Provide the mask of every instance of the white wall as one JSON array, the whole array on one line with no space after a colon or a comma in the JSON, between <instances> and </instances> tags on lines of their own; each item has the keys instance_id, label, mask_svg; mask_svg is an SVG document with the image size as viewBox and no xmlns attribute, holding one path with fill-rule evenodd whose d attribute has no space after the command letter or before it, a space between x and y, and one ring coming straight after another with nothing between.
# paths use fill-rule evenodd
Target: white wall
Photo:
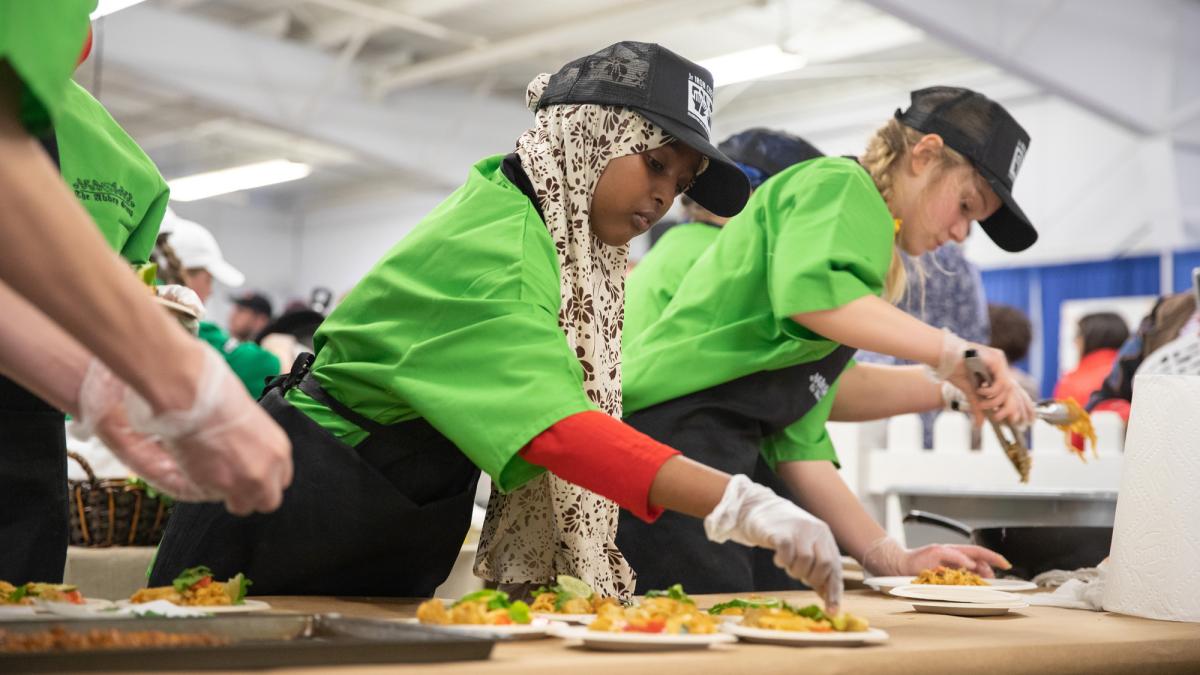
<instances>
[{"instance_id":1,"label":"white wall","mask_svg":"<svg viewBox=\"0 0 1200 675\"><path fill-rule=\"evenodd\" d=\"M289 299L297 295L296 261L295 222L290 213L273 207L233 198L227 200L213 199L184 203L172 203L172 208L181 216L205 226L216 238L226 260L246 275L246 283L238 290L215 284L213 294L206 304L207 318L224 326L230 309L229 296L236 292L252 289L266 294L273 300L277 314Z\"/></svg>"},{"instance_id":2,"label":"white wall","mask_svg":"<svg viewBox=\"0 0 1200 675\"><path fill-rule=\"evenodd\" d=\"M366 272L427 213L449 193L400 190L393 193L364 198L307 211L299 221L297 232L297 252L294 284L305 292L317 285L328 287L333 291L335 299L351 289Z\"/></svg>"}]
</instances>

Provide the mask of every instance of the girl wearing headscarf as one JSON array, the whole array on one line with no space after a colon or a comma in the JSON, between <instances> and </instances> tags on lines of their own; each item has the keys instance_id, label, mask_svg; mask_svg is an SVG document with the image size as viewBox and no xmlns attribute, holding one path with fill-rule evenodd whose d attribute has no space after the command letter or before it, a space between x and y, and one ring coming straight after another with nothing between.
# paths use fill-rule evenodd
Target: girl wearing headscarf
<instances>
[{"instance_id":1,"label":"girl wearing headscarf","mask_svg":"<svg viewBox=\"0 0 1200 675\"><path fill-rule=\"evenodd\" d=\"M839 555L825 524L743 476L730 476L695 463L621 423L620 350L626 243L662 217L677 195L684 192L716 214L733 215L744 205L749 189L742 173L708 141L713 80L706 70L657 45L623 41L533 80L526 99L536 121L511 154L486 159L473 166L466 183L433 211L368 273L323 324L315 338L315 361L301 360L271 387L262 404L287 431L295 447L296 478L278 514L237 519L209 506L183 505L174 512L151 581L165 584L184 567L206 563L218 574L245 572L260 593L427 596L447 577L466 534L479 470L487 471L495 488L480 543L476 571L487 580L518 591L565 573L580 577L601 594L626 598L634 591L634 575L614 545L618 504L651 521L666 508L703 519L710 537L774 549L777 564L817 587L830 606L836 606L841 592Z\"/></svg>"}]
</instances>

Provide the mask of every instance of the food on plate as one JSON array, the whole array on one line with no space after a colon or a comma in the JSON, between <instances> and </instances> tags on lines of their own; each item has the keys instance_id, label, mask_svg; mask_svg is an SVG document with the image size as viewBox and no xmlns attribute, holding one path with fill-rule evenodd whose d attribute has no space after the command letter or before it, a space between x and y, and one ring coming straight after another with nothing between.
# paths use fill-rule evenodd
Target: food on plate
<instances>
[{"instance_id":1,"label":"food on plate","mask_svg":"<svg viewBox=\"0 0 1200 675\"><path fill-rule=\"evenodd\" d=\"M95 629L84 632L72 632L59 626L48 630L24 633L0 631L0 651L17 652L71 651L102 649L124 649L192 646L213 646L227 644L229 640L222 637L201 633L170 633L156 630L134 631L123 631L115 629Z\"/></svg>"},{"instance_id":2,"label":"food on plate","mask_svg":"<svg viewBox=\"0 0 1200 675\"><path fill-rule=\"evenodd\" d=\"M693 600L685 593L680 585L676 584L664 591L649 591L641 602L630 607L624 607L614 604L606 604L599 608L596 619L587 628L592 631L622 633L681 634L712 634L718 631L718 620L712 615L697 608Z\"/></svg>"},{"instance_id":3,"label":"food on plate","mask_svg":"<svg viewBox=\"0 0 1200 675\"><path fill-rule=\"evenodd\" d=\"M868 630L870 623L864 618L843 612L835 616L829 616L816 605L797 608L784 603L777 607L755 607L747 609L741 625L747 627L786 631L807 632L860 632Z\"/></svg>"},{"instance_id":4,"label":"food on plate","mask_svg":"<svg viewBox=\"0 0 1200 675\"><path fill-rule=\"evenodd\" d=\"M975 586L985 586L990 585L978 575L965 569L949 568L940 566L932 569L922 570L913 582L915 584L946 585Z\"/></svg>"},{"instance_id":5,"label":"food on plate","mask_svg":"<svg viewBox=\"0 0 1200 675\"><path fill-rule=\"evenodd\" d=\"M436 598L423 602L418 608L416 614L420 623L438 625L462 624L479 625L507 625L531 623L530 605L522 601L511 601L506 593L497 590L485 589L467 594L449 605Z\"/></svg>"},{"instance_id":6,"label":"food on plate","mask_svg":"<svg viewBox=\"0 0 1200 675\"><path fill-rule=\"evenodd\" d=\"M147 588L140 589L131 596L130 602L136 604L165 600L174 604L184 606L226 606L243 604L249 584L253 583L240 573L225 582L214 581L212 571L204 565L187 569L174 579L171 586Z\"/></svg>"},{"instance_id":7,"label":"food on plate","mask_svg":"<svg viewBox=\"0 0 1200 675\"><path fill-rule=\"evenodd\" d=\"M76 586L67 584L59 584L32 582L17 586L5 581L0 580L0 604L17 605L32 605L35 599L39 599L52 602L65 602L75 604L85 604L85 599Z\"/></svg>"},{"instance_id":8,"label":"food on plate","mask_svg":"<svg viewBox=\"0 0 1200 675\"><path fill-rule=\"evenodd\" d=\"M585 581L568 575L558 575L554 585L539 588L533 592L533 601L530 606L530 610L535 613L582 614L593 614L598 612L599 608L608 605L620 605L615 598L598 595Z\"/></svg>"},{"instance_id":9,"label":"food on plate","mask_svg":"<svg viewBox=\"0 0 1200 675\"><path fill-rule=\"evenodd\" d=\"M752 596L746 599L736 598L727 602L717 604L707 610L710 614L721 616L743 616L749 609L766 608L778 608L785 607L786 603L777 598Z\"/></svg>"}]
</instances>

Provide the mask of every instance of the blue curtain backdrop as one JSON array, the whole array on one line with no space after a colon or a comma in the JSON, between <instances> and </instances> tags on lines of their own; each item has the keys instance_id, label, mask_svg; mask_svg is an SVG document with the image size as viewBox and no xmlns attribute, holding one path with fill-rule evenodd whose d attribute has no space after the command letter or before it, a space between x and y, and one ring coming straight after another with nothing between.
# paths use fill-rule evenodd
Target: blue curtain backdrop
<instances>
[{"instance_id":1,"label":"blue curtain backdrop","mask_svg":"<svg viewBox=\"0 0 1200 675\"><path fill-rule=\"evenodd\" d=\"M1191 277L1191 272L1193 268L1200 267L1200 251L1182 251L1173 254L1173 270L1172 291L1175 292L1191 289L1193 284Z\"/></svg>"},{"instance_id":2,"label":"blue curtain backdrop","mask_svg":"<svg viewBox=\"0 0 1200 675\"><path fill-rule=\"evenodd\" d=\"M1032 303L1030 288L1040 287L1040 316L1030 318L1040 330L1040 339L1030 348L1040 350L1043 366L1040 384L1042 397L1049 396L1058 377L1059 316L1062 303L1068 300L1116 296L1160 294L1160 259L1156 256L1117 259L1109 261L984 271L982 276L988 301L1014 305L1029 314ZM1200 251L1175 254L1173 261L1175 269L1175 285L1177 289L1190 287L1190 271L1193 266L1200 266Z\"/></svg>"}]
</instances>

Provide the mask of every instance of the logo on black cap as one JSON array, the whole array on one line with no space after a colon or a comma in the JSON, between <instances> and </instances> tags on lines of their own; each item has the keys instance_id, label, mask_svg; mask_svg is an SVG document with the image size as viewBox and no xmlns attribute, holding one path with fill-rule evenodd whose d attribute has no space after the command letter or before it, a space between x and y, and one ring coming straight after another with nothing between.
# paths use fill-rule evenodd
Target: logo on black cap
<instances>
[{"instance_id":1,"label":"logo on black cap","mask_svg":"<svg viewBox=\"0 0 1200 675\"><path fill-rule=\"evenodd\" d=\"M1027 146L1025 142L1019 140L1015 147L1008 171L1008 175L1010 182L1015 182L1018 173L1024 158Z\"/></svg>"},{"instance_id":2,"label":"logo on black cap","mask_svg":"<svg viewBox=\"0 0 1200 675\"><path fill-rule=\"evenodd\" d=\"M699 122L707 132L711 132L711 118L713 107L713 91L710 85L693 73L688 73L688 100L687 109L689 116Z\"/></svg>"}]
</instances>

